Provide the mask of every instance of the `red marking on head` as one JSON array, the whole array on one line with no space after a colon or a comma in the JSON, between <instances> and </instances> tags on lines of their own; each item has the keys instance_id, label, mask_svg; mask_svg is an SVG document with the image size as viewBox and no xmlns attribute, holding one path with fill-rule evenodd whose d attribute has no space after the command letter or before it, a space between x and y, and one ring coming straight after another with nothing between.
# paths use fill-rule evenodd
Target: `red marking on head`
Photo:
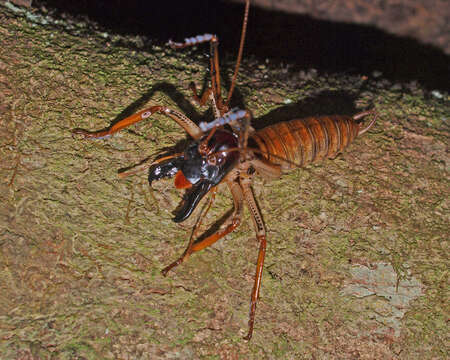
<instances>
[{"instance_id":1,"label":"red marking on head","mask_svg":"<svg viewBox=\"0 0 450 360\"><path fill-rule=\"evenodd\" d=\"M174 184L175 182L175 187L178 189L186 189L191 187L192 185L186 178L181 170L179 170L176 174Z\"/></svg>"}]
</instances>

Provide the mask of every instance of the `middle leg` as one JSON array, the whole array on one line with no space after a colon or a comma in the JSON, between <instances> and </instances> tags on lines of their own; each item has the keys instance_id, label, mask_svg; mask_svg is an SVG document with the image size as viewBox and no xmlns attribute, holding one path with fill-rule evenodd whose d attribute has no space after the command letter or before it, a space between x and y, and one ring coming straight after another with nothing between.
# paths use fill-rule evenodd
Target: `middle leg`
<instances>
[{"instance_id":1,"label":"middle leg","mask_svg":"<svg viewBox=\"0 0 450 360\"><path fill-rule=\"evenodd\" d=\"M104 130L96 131L91 132L83 129L73 129L71 133L83 135L86 138L90 138L99 139L108 137L121 130L140 121L148 118L156 112L163 114L171 118L181 126L190 136L196 140L200 138L203 134L200 128L191 120L185 115L175 110L173 110L164 106L156 105L141 111L121 120Z\"/></svg>"},{"instance_id":2,"label":"middle leg","mask_svg":"<svg viewBox=\"0 0 450 360\"><path fill-rule=\"evenodd\" d=\"M162 270L163 275L166 276L169 271L183 262L188 259L193 252L199 251L214 244L217 241L237 228L240 224L243 207L243 195L239 183L229 180L227 182L232 193L234 204L234 210L231 216L224 222L229 224L222 230L220 230L204 239L194 243L193 239L196 234L198 227L196 224L188 246L182 256L174 262Z\"/></svg>"}]
</instances>

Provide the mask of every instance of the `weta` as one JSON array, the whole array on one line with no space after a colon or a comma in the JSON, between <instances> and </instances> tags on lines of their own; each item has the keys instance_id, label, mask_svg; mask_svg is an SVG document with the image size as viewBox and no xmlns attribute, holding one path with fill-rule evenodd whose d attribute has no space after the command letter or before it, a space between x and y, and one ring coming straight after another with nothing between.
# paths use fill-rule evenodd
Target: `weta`
<instances>
[{"instance_id":1,"label":"weta","mask_svg":"<svg viewBox=\"0 0 450 360\"><path fill-rule=\"evenodd\" d=\"M105 130L92 132L81 129L73 129L73 133L96 139L109 136L130 125L148 118L156 113L170 117L188 133L193 140L182 153L173 154L156 160L150 165L148 178L150 185L154 181L169 177L175 177L175 188L187 190L180 208L175 213L174 222L182 222L190 216L203 198L208 194L210 198L206 211L211 207L219 184L226 183L233 197L234 210L218 231L207 237L195 240L201 217L195 226L187 248L180 258L161 271L166 276L169 270L185 261L193 253L206 248L234 230L240 225L244 204L248 207L254 225L259 246L254 283L251 295L248 332L244 339L250 340L253 332L257 302L259 296L267 241L264 223L252 191L252 179L257 174L269 179L276 178L286 171L328 158L333 158L350 145L355 138L368 130L376 121L376 112L373 110L360 113L353 116L318 116L278 123L256 131L251 126L251 111L236 109L230 110L230 102L241 60L249 11L249 0L247 0L237 61L227 99L222 99L220 79L217 35L206 34L186 39L181 43L169 41L170 46L177 49L208 42L210 46L210 61L211 83L202 96L198 96L194 84L192 88L196 102L203 106L209 99L215 116L215 120L197 125L185 115L177 111L161 105L154 105L116 123ZM372 115L371 121L364 127L360 120L368 115ZM204 218L205 212L199 216Z\"/></svg>"}]
</instances>

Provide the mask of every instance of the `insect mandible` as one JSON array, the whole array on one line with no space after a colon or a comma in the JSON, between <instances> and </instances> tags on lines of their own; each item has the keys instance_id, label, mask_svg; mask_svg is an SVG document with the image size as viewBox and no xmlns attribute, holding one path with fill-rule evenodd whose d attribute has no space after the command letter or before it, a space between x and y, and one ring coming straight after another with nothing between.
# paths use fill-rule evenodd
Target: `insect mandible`
<instances>
[{"instance_id":1,"label":"insect mandible","mask_svg":"<svg viewBox=\"0 0 450 360\"><path fill-rule=\"evenodd\" d=\"M182 222L189 217L202 199L209 193L210 198L207 208L200 216L204 216L212 204L219 184L225 183L230 190L234 204L234 210L216 233L196 241L195 237L201 220L197 221L186 249L181 257L161 271L164 275L187 259L190 255L211 245L240 226L244 203L248 208L254 225L259 246L254 283L251 295L248 332L244 338L248 341L252 337L257 303L259 296L267 241L264 223L252 191L252 180L256 173L268 179L278 178L286 171L328 158L333 158L347 147L359 135L363 134L374 124L377 114L374 110L367 111L351 116L319 116L293 120L274 124L257 131L250 126L251 114L248 110L234 109L230 110L230 103L242 57L249 12L249 0L246 0L239 50L230 88L226 99L222 99L220 79L217 36L209 34L188 38L183 42L168 42L172 48L179 49L207 42L210 44L210 86L204 92L201 97L197 95L195 85L191 86L195 101L201 105L211 102L215 120L197 125L184 114L162 105L155 105L119 121L105 130L91 132L83 129L73 129L72 132L93 139L108 137L128 126L158 113L168 116L184 129L193 139L182 153L170 155L156 160L150 165L148 178L150 185L153 181L168 177L175 177L175 186L179 189L187 189L183 202L175 214L174 222ZM361 120L368 115L373 115L368 125L363 126ZM130 173L120 173L121 178Z\"/></svg>"}]
</instances>

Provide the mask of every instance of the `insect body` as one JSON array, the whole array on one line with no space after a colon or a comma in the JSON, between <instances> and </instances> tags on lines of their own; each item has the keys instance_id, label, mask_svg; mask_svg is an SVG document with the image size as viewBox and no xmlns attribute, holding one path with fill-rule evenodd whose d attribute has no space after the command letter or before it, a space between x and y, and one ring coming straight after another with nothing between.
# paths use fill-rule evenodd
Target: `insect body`
<instances>
[{"instance_id":1,"label":"insect body","mask_svg":"<svg viewBox=\"0 0 450 360\"><path fill-rule=\"evenodd\" d=\"M255 133L251 138L263 154L268 154L264 157L273 164L278 164L284 169L290 169L294 167L302 166L322 160L326 158L333 158L342 151L359 135L368 130L367 128L361 130L361 123L355 122L362 117L374 113L369 111L352 116L329 116L311 117L283 122L266 127ZM372 127L373 122L367 126Z\"/></svg>"},{"instance_id":2,"label":"insect body","mask_svg":"<svg viewBox=\"0 0 450 360\"><path fill-rule=\"evenodd\" d=\"M376 120L376 111L368 111L352 116L324 116L293 120L272 125L255 132L250 126L251 114L248 110L228 109L241 58L249 7L247 0L238 58L230 90L226 101L221 98L218 53L218 40L216 36L207 34L187 39L182 43L169 42L173 48L182 48L204 42L210 42L211 87L207 89L201 98L197 96L194 85L194 99L202 105L209 99L212 104L216 119L207 123L196 124L180 112L160 105L150 107L118 122L105 130L93 132L81 129L73 129L73 133L81 135L85 138L101 138L109 136L128 126L158 113L168 116L178 123L193 139L183 153L173 154L157 160L149 166L149 183L167 177L175 177L175 187L187 190L183 202L175 214L174 221L181 222L187 219L205 196L210 195L207 211L211 207L219 184L224 183L230 188L235 208L232 213L217 232L205 238L195 239L201 219L197 222L186 250L180 258L162 270L164 276L170 270L184 261L193 253L209 246L238 227L241 221L244 204L248 207L253 221L259 246L254 283L251 296L248 332L245 339L249 340L252 336L257 302L259 294L266 248L266 234L265 227L251 188L253 177L257 174L269 179L279 177L282 173L295 167L303 166L327 158L332 158L342 151L357 137L369 129ZM369 115L373 115L371 122L362 128L360 120Z\"/></svg>"}]
</instances>

